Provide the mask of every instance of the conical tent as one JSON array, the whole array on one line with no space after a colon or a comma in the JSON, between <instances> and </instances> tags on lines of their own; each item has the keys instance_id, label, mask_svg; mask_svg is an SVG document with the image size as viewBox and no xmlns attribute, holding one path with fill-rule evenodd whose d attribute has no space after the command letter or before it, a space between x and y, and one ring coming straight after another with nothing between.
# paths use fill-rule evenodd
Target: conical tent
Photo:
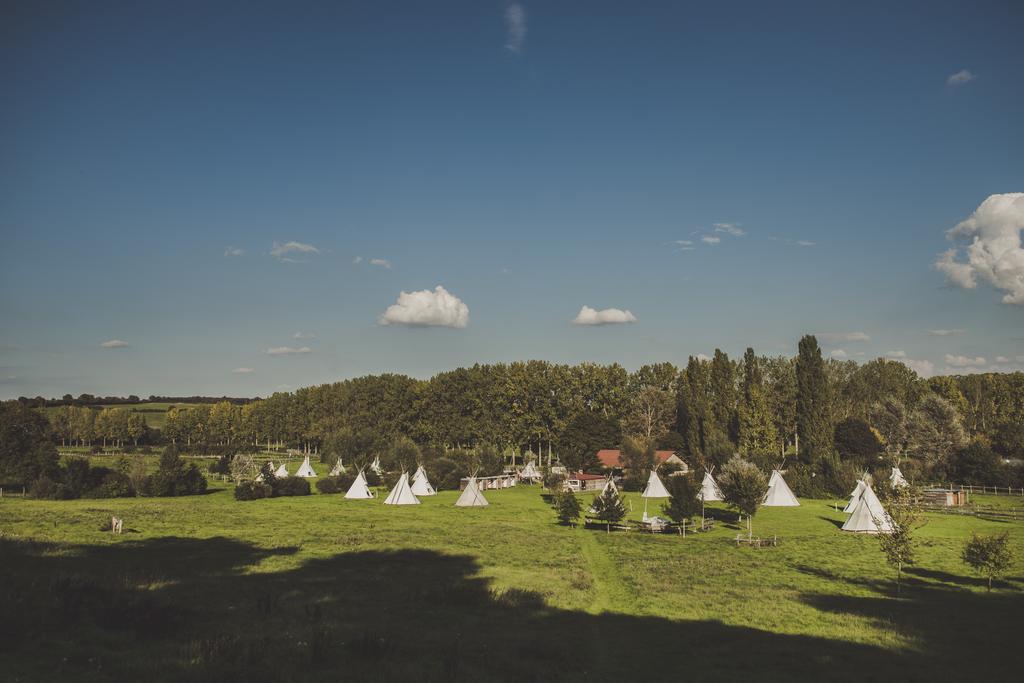
<instances>
[{"instance_id":1,"label":"conical tent","mask_svg":"<svg viewBox=\"0 0 1024 683\"><path fill-rule=\"evenodd\" d=\"M763 500L762 505L766 507L781 506L800 506L799 502L787 484L778 470L774 470L769 481L769 486Z\"/></svg>"},{"instance_id":2,"label":"conical tent","mask_svg":"<svg viewBox=\"0 0 1024 683\"><path fill-rule=\"evenodd\" d=\"M886 513L880 501L874 491L869 485L866 484L861 494L859 503L865 505L868 509L872 516L879 518L886 518Z\"/></svg>"},{"instance_id":3,"label":"conical tent","mask_svg":"<svg viewBox=\"0 0 1024 683\"><path fill-rule=\"evenodd\" d=\"M436 495L436 491L430 483L427 475L421 464L418 468L413 478L411 489L412 493L416 496L432 496Z\"/></svg>"},{"instance_id":4,"label":"conical tent","mask_svg":"<svg viewBox=\"0 0 1024 683\"><path fill-rule=\"evenodd\" d=\"M862 495L851 516L842 527L844 531L873 534L894 532L891 520L879 502L877 511L873 511L867 495ZM871 492L870 496L877 500L870 488L866 487L865 494Z\"/></svg>"},{"instance_id":5,"label":"conical tent","mask_svg":"<svg viewBox=\"0 0 1024 683\"><path fill-rule=\"evenodd\" d=\"M893 488L900 488L910 486L898 466L894 466L891 473L890 479L890 483Z\"/></svg>"},{"instance_id":6,"label":"conical tent","mask_svg":"<svg viewBox=\"0 0 1024 683\"><path fill-rule=\"evenodd\" d=\"M256 476L255 480L261 483L264 479L262 473L261 473ZM268 461L267 465L268 464L271 471L276 470L272 461Z\"/></svg>"},{"instance_id":7,"label":"conical tent","mask_svg":"<svg viewBox=\"0 0 1024 683\"><path fill-rule=\"evenodd\" d=\"M645 498L669 498L670 494L665 487L663 483L656 473L653 469L650 474L648 482L641 496Z\"/></svg>"},{"instance_id":8,"label":"conical tent","mask_svg":"<svg viewBox=\"0 0 1024 683\"><path fill-rule=\"evenodd\" d=\"M858 480L857 484L848 503L843 511L848 514L853 512L859 502L866 485L863 480Z\"/></svg>"},{"instance_id":9,"label":"conical tent","mask_svg":"<svg viewBox=\"0 0 1024 683\"><path fill-rule=\"evenodd\" d=\"M307 455L294 476L305 478L314 478L317 476L310 463L310 457Z\"/></svg>"},{"instance_id":10,"label":"conical tent","mask_svg":"<svg viewBox=\"0 0 1024 683\"><path fill-rule=\"evenodd\" d=\"M286 467L286 464L282 462L282 463L276 471L274 475L278 478L285 478L290 477Z\"/></svg>"},{"instance_id":11,"label":"conical tent","mask_svg":"<svg viewBox=\"0 0 1024 683\"><path fill-rule=\"evenodd\" d=\"M346 493L344 498L353 499L369 499L374 497L373 493L370 489L363 472L361 470L352 484Z\"/></svg>"},{"instance_id":12,"label":"conical tent","mask_svg":"<svg viewBox=\"0 0 1024 683\"><path fill-rule=\"evenodd\" d=\"M411 490L408 474L403 472L400 478L385 500L383 504L392 505L418 505L420 502Z\"/></svg>"},{"instance_id":13,"label":"conical tent","mask_svg":"<svg viewBox=\"0 0 1024 683\"><path fill-rule=\"evenodd\" d=\"M329 474L329 476L338 476L345 473L346 469L343 464L342 459L339 457Z\"/></svg>"},{"instance_id":14,"label":"conical tent","mask_svg":"<svg viewBox=\"0 0 1024 683\"><path fill-rule=\"evenodd\" d=\"M379 476L383 473L383 471L380 462L379 456L375 456L374 460L372 462L369 467L373 472Z\"/></svg>"},{"instance_id":15,"label":"conical tent","mask_svg":"<svg viewBox=\"0 0 1024 683\"><path fill-rule=\"evenodd\" d=\"M706 472L701 487L700 497L704 502L715 501L722 501L723 497L717 483L712 476L710 472Z\"/></svg>"},{"instance_id":16,"label":"conical tent","mask_svg":"<svg viewBox=\"0 0 1024 683\"><path fill-rule=\"evenodd\" d=\"M489 504L479 488L475 477L470 477L469 481L467 485L456 502L454 506L463 507L489 506Z\"/></svg>"},{"instance_id":17,"label":"conical tent","mask_svg":"<svg viewBox=\"0 0 1024 683\"><path fill-rule=\"evenodd\" d=\"M527 464L519 474L520 479L534 481L541 479L542 477L539 471L535 467L533 461L527 462Z\"/></svg>"}]
</instances>

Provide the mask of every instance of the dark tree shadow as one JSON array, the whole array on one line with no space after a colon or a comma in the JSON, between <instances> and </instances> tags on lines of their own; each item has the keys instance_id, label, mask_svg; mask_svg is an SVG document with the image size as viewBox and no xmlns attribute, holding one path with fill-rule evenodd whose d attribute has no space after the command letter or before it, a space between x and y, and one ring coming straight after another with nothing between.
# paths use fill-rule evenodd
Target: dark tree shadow
<instances>
[{"instance_id":1,"label":"dark tree shadow","mask_svg":"<svg viewBox=\"0 0 1024 683\"><path fill-rule=\"evenodd\" d=\"M840 520L836 520L825 516L819 516L819 519L823 520L832 524L839 529L842 529L844 522Z\"/></svg>"},{"instance_id":2,"label":"dark tree shadow","mask_svg":"<svg viewBox=\"0 0 1024 683\"><path fill-rule=\"evenodd\" d=\"M984 595L925 591L899 600L805 595L804 600L818 609L896 620L900 627L921 636L913 649L897 650L823 638L780 634L712 621L685 621L607 613L598 615L550 608L539 594L520 590L494 591L473 558L418 550L345 553L307 561L293 569L271 573L258 565L295 548L268 550L230 539L161 538L143 541L125 540L105 546L60 546L0 539L0 671L13 680L93 680L400 681L789 680L919 680L944 678L967 651L930 620L953 613L963 624L976 629L997 603ZM1021 606L1019 596L1001 596L1005 604L982 632L987 642L972 657L972 677L998 679L1012 667L1013 630L992 627L997 624L1015 624Z\"/></svg>"}]
</instances>

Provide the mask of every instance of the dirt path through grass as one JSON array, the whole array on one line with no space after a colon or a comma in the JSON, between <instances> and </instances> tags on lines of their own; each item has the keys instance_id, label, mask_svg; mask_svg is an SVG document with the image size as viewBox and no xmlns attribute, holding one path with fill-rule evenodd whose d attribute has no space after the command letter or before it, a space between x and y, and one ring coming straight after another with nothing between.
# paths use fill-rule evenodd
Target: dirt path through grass
<instances>
[{"instance_id":1,"label":"dirt path through grass","mask_svg":"<svg viewBox=\"0 0 1024 683\"><path fill-rule=\"evenodd\" d=\"M607 611L616 612L627 612L636 604L611 559L605 551L602 544L603 538L599 538L600 532L588 530L580 530L580 547L593 581L595 596L593 601L586 611L592 615Z\"/></svg>"}]
</instances>

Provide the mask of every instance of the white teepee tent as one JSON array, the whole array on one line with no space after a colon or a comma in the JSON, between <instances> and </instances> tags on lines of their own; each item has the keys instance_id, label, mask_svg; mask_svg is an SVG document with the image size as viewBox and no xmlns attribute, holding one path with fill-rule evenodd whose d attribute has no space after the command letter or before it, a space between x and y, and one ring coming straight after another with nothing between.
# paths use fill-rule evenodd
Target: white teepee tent
<instances>
[{"instance_id":1,"label":"white teepee tent","mask_svg":"<svg viewBox=\"0 0 1024 683\"><path fill-rule=\"evenodd\" d=\"M430 482L427 475L422 465L420 465L413 477L411 488L412 493L416 496L433 496L437 494Z\"/></svg>"},{"instance_id":2,"label":"white teepee tent","mask_svg":"<svg viewBox=\"0 0 1024 683\"><path fill-rule=\"evenodd\" d=\"M706 472L701 486L700 497L704 502L715 501L723 501L723 496L717 484L710 472Z\"/></svg>"},{"instance_id":3,"label":"white teepee tent","mask_svg":"<svg viewBox=\"0 0 1024 683\"><path fill-rule=\"evenodd\" d=\"M909 484L898 466L894 466L890 476L890 483L893 488L901 488L909 486Z\"/></svg>"},{"instance_id":4,"label":"white teepee tent","mask_svg":"<svg viewBox=\"0 0 1024 683\"><path fill-rule=\"evenodd\" d=\"M355 480L349 488L345 495L345 498L352 499L367 499L375 497L369 486L363 472L360 471Z\"/></svg>"},{"instance_id":5,"label":"white teepee tent","mask_svg":"<svg viewBox=\"0 0 1024 683\"><path fill-rule=\"evenodd\" d=\"M475 477L470 477L469 481L467 485L456 502L454 506L463 507L489 506L489 504L479 488Z\"/></svg>"},{"instance_id":6,"label":"white teepee tent","mask_svg":"<svg viewBox=\"0 0 1024 683\"><path fill-rule=\"evenodd\" d=\"M641 495L645 500L643 518L644 522L648 520L647 505L647 499L652 498L667 498L671 497L663 483L653 469L650 474L648 482L644 490Z\"/></svg>"},{"instance_id":7,"label":"white teepee tent","mask_svg":"<svg viewBox=\"0 0 1024 683\"><path fill-rule=\"evenodd\" d=\"M275 476L278 478L285 478L290 477L286 467L286 465L283 461L277 470L276 469Z\"/></svg>"},{"instance_id":8,"label":"white teepee tent","mask_svg":"<svg viewBox=\"0 0 1024 683\"><path fill-rule=\"evenodd\" d=\"M768 488L763 500L762 505L766 507L783 506L800 506L799 502L783 478L781 473L777 469L772 472Z\"/></svg>"},{"instance_id":9,"label":"white teepee tent","mask_svg":"<svg viewBox=\"0 0 1024 683\"><path fill-rule=\"evenodd\" d=\"M420 502L411 490L408 474L404 472L385 500L383 504L392 505L418 505Z\"/></svg>"},{"instance_id":10,"label":"white teepee tent","mask_svg":"<svg viewBox=\"0 0 1024 683\"><path fill-rule=\"evenodd\" d=\"M346 469L343 464L342 459L339 457L330 472L328 476L338 476L345 473Z\"/></svg>"},{"instance_id":11,"label":"white teepee tent","mask_svg":"<svg viewBox=\"0 0 1024 683\"><path fill-rule=\"evenodd\" d=\"M851 516L841 528L845 531L874 534L881 533L892 533L893 529L891 520L881 505L870 486L866 486Z\"/></svg>"},{"instance_id":12,"label":"white teepee tent","mask_svg":"<svg viewBox=\"0 0 1024 683\"><path fill-rule=\"evenodd\" d=\"M306 455L303 462L300 466L295 475L295 476L305 478L315 478L317 476L310 463L310 459L309 455Z\"/></svg>"},{"instance_id":13,"label":"white teepee tent","mask_svg":"<svg viewBox=\"0 0 1024 683\"><path fill-rule=\"evenodd\" d=\"M263 477L262 473L261 473L256 476L255 481L260 482L264 481L264 477ZM268 461L269 467L271 471L276 470L272 461Z\"/></svg>"},{"instance_id":14,"label":"white teepee tent","mask_svg":"<svg viewBox=\"0 0 1024 683\"><path fill-rule=\"evenodd\" d=\"M372 462L369 467L374 473L380 476L383 472L380 462L379 456L375 456L374 460Z\"/></svg>"},{"instance_id":15,"label":"white teepee tent","mask_svg":"<svg viewBox=\"0 0 1024 683\"><path fill-rule=\"evenodd\" d=\"M858 480L857 484L853 492L851 493L851 497L843 512L848 514L853 512L860 500L863 492L866 486L865 482L862 480Z\"/></svg>"},{"instance_id":16,"label":"white teepee tent","mask_svg":"<svg viewBox=\"0 0 1024 683\"><path fill-rule=\"evenodd\" d=\"M520 471L519 476L521 480L534 482L542 479L542 475L540 473L535 467L533 461L531 461Z\"/></svg>"}]
</instances>

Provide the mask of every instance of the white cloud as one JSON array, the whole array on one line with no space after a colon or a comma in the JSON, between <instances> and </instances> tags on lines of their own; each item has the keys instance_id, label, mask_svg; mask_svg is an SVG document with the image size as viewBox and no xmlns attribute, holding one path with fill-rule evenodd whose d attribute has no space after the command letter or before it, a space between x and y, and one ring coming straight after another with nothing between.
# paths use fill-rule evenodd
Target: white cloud
<instances>
[{"instance_id":1,"label":"white cloud","mask_svg":"<svg viewBox=\"0 0 1024 683\"><path fill-rule=\"evenodd\" d=\"M703 362L711 361L713 359L708 355L701 353L696 354L696 359Z\"/></svg>"},{"instance_id":2,"label":"white cloud","mask_svg":"<svg viewBox=\"0 0 1024 683\"><path fill-rule=\"evenodd\" d=\"M934 365L931 361L925 360L919 360L903 358L897 360L902 363L922 377L926 378L931 377L934 373Z\"/></svg>"},{"instance_id":3,"label":"white cloud","mask_svg":"<svg viewBox=\"0 0 1024 683\"><path fill-rule=\"evenodd\" d=\"M1024 305L1024 249L1021 244L1021 231L1024 227L1024 193L992 194L966 219L947 232L947 238L953 240L960 239L971 242L963 248L966 254L966 261L957 261L961 248L957 247L942 253L934 266L943 273L951 284L967 289L975 289L979 279L1004 292L1002 303Z\"/></svg>"},{"instance_id":4,"label":"white cloud","mask_svg":"<svg viewBox=\"0 0 1024 683\"><path fill-rule=\"evenodd\" d=\"M798 240L794 243L798 246L804 247L808 247L815 246L817 242L806 240Z\"/></svg>"},{"instance_id":5,"label":"white cloud","mask_svg":"<svg viewBox=\"0 0 1024 683\"><path fill-rule=\"evenodd\" d=\"M316 335L312 333L308 333L300 331L298 331L290 336L294 339L315 339Z\"/></svg>"},{"instance_id":6,"label":"white cloud","mask_svg":"<svg viewBox=\"0 0 1024 683\"><path fill-rule=\"evenodd\" d=\"M830 352L830 357L837 360L843 360L848 358L849 354L845 350L841 349L835 349Z\"/></svg>"},{"instance_id":7,"label":"white cloud","mask_svg":"<svg viewBox=\"0 0 1024 683\"><path fill-rule=\"evenodd\" d=\"M239 367L232 370L231 372L237 374L248 374L254 372L254 368L243 367Z\"/></svg>"},{"instance_id":8,"label":"white cloud","mask_svg":"<svg viewBox=\"0 0 1024 683\"><path fill-rule=\"evenodd\" d=\"M110 339L112 340L105 341L100 344L101 347L107 349L125 348L130 345L126 342L119 339Z\"/></svg>"},{"instance_id":9,"label":"white cloud","mask_svg":"<svg viewBox=\"0 0 1024 683\"><path fill-rule=\"evenodd\" d=\"M266 348L265 353L273 356L284 355L307 354L312 352L311 348L305 346L301 347L296 347L283 346L279 347Z\"/></svg>"},{"instance_id":10,"label":"white cloud","mask_svg":"<svg viewBox=\"0 0 1024 683\"><path fill-rule=\"evenodd\" d=\"M521 52L524 43L527 35L527 17L525 9L520 3L511 3L506 8L504 14L504 21L506 28L506 36L505 49L517 54Z\"/></svg>"},{"instance_id":11,"label":"white cloud","mask_svg":"<svg viewBox=\"0 0 1024 683\"><path fill-rule=\"evenodd\" d=\"M964 69L950 75L947 79L947 86L957 86L965 84L976 78L976 77L969 69Z\"/></svg>"},{"instance_id":12,"label":"white cloud","mask_svg":"<svg viewBox=\"0 0 1024 683\"><path fill-rule=\"evenodd\" d=\"M960 368L969 367L978 367L986 365L986 359L980 356L972 358L967 356L961 355L945 354L945 362L948 366Z\"/></svg>"},{"instance_id":13,"label":"white cloud","mask_svg":"<svg viewBox=\"0 0 1024 683\"><path fill-rule=\"evenodd\" d=\"M369 260L369 264L376 266L382 267L386 269L391 269L392 267L391 262L385 259L377 258L372 258Z\"/></svg>"},{"instance_id":14,"label":"white cloud","mask_svg":"<svg viewBox=\"0 0 1024 683\"><path fill-rule=\"evenodd\" d=\"M469 321L469 308L459 298L451 294L443 287L439 285L433 291L425 290L410 292L403 291L398 295L397 303L388 307L378 320L379 325L439 326L457 328L465 328Z\"/></svg>"},{"instance_id":15,"label":"white cloud","mask_svg":"<svg viewBox=\"0 0 1024 683\"><path fill-rule=\"evenodd\" d=\"M902 350L894 350L886 352L886 358L893 359L903 359L907 358L906 352Z\"/></svg>"},{"instance_id":16,"label":"white cloud","mask_svg":"<svg viewBox=\"0 0 1024 683\"><path fill-rule=\"evenodd\" d=\"M1011 362L1009 358L1004 356L997 356L995 360L997 362L995 363L1004 364Z\"/></svg>"},{"instance_id":17,"label":"white cloud","mask_svg":"<svg viewBox=\"0 0 1024 683\"><path fill-rule=\"evenodd\" d=\"M712 245L716 245L721 242L721 238L714 236L708 235L701 238L701 241L707 244Z\"/></svg>"},{"instance_id":18,"label":"white cloud","mask_svg":"<svg viewBox=\"0 0 1024 683\"><path fill-rule=\"evenodd\" d=\"M863 332L855 331L856 332L833 333L818 333L817 336L827 342L837 342L841 341L852 342L865 342L870 341L870 336Z\"/></svg>"},{"instance_id":19,"label":"white cloud","mask_svg":"<svg viewBox=\"0 0 1024 683\"><path fill-rule=\"evenodd\" d=\"M288 254L315 254L321 252L318 248L312 245L294 241L291 241L281 244L274 242L270 255L284 262L298 262L288 256Z\"/></svg>"},{"instance_id":20,"label":"white cloud","mask_svg":"<svg viewBox=\"0 0 1024 683\"><path fill-rule=\"evenodd\" d=\"M735 236L743 236L747 234L738 224L728 223L714 223L713 226L715 232L723 233Z\"/></svg>"},{"instance_id":21,"label":"white cloud","mask_svg":"<svg viewBox=\"0 0 1024 683\"><path fill-rule=\"evenodd\" d=\"M588 306L583 305L578 314L571 322L576 325L596 325L619 324L635 323L637 321L634 315L628 310L623 310L615 308L610 308L601 310L597 310Z\"/></svg>"},{"instance_id":22,"label":"white cloud","mask_svg":"<svg viewBox=\"0 0 1024 683\"><path fill-rule=\"evenodd\" d=\"M357 265L361 263L363 259L363 257L361 256L357 256L353 259L352 263Z\"/></svg>"},{"instance_id":23,"label":"white cloud","mask_svg":"<svg viewBox=\"0 0 1024 683\"><path fill-rule=\"evenodd\" d=\"M956 335L965 333L967 331L964 329L931 329L927 331L929 335L942 337Z\"/></svg>"},{"instance_id":24,"label":"white cloud","mask_svg":"<svg viewBox=\"0 0 1024 683\"><path fill-rule=\"evenodd\" d=\"M228 246L225 250L224 255L227 257L235 257L243 255L245 253L244 249L239 248L231 246Z\"/></svg>"}]
</instances>

